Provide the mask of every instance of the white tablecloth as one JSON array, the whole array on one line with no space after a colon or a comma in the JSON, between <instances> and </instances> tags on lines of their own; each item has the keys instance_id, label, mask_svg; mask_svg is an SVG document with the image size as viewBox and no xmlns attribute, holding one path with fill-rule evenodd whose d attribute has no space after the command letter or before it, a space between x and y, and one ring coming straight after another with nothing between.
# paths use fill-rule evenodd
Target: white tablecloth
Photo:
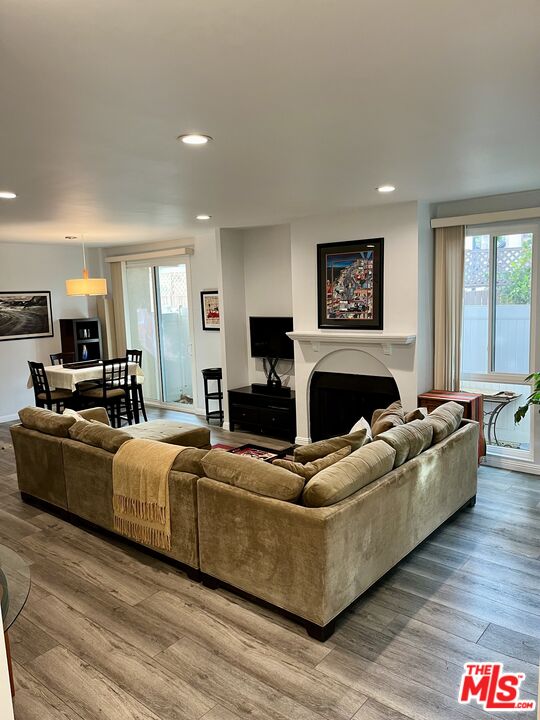
<instances>
[{"instance_id":1,"label":"white tablecloth","mask_svg":"<svg viewBox=\"0 0 540 720\"><path fill-rule=\"evenodd\" d=\"M49 366L45 367L45 370L49 384L51 388L60 388L75 391L77 383L92 380L98 380L102 378L103 371L101 364L92 367L80 368L66 368L61 365ZM141 385L144 381L144 374L138 363L128 363L128 376L137 376L137 383ZM27 385L28 389L32 387L32 380L30 376Z\"/></svg>"}]
</instances>

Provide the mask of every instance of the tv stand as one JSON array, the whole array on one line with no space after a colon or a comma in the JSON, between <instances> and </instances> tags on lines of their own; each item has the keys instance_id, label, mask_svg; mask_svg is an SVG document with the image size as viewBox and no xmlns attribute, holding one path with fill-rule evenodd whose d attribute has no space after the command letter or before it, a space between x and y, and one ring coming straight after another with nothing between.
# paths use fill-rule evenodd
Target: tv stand
<instances>
[{"instance_id":1,"label":"tv stand","mask_svg":"<svg viewBox=\"0 0 540 720\"><path fill-rule=\"evenodd\" d=\"M229 414L230 431L234 431L238 427L255 434L265 435L269 437L284 438L294 443L296 432L296 422L295 393L288 388L270 388L266 385L255 385L228 390Z\"/></svg>"},{"instance_id":2,"label":"tv stand","mask_svg":"<svg viewBox=\"0 0 540 720\"><path fill-rule=\"evenodd\" d=\"M275 396L290 397L292 392L290 387L285 386L281 385L274 385L267 383L252 383L251 388L253 393L263 394Z\"/></svg>"}]
</instances>

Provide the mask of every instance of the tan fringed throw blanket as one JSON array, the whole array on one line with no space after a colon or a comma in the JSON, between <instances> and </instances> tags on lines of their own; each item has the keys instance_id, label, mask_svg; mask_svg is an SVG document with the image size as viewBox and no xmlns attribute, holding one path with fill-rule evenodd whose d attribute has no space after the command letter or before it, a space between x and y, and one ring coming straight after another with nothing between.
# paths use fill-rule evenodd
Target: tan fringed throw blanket
<instances>
[{"instance_id":1,"label":"tan fringed throw blanket","mask_svg":"<svg viewBox=\"0 0 540 720\"><path fill-rule=\"evenodd\" d=\"M122 445L115 455L113 461L113 509L115 530L131 539L162 549L171 550L171 532L168 476L175 459L184 447L146 439L132 439Z\"/></svg>"}]
</instances>

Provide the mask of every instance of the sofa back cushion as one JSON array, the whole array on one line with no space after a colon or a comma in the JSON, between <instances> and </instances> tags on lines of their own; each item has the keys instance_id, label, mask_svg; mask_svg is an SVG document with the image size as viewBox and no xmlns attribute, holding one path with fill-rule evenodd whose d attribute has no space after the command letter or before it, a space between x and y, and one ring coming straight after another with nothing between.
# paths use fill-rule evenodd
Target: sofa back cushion
<instances>
[{"instance_id":1,"label":"sofa back cushion","mask_svg":"<svg viewBox=\"0 0 540 720\"><path fill-rule=\"evenodd\" d=\"M78 411L78 414L84 419L90 421L94 421L110 426L109 417L107 411L104 407L93 407Z\"/></svg>"},{"instance_id":2,"label":"sofa back cushion","mask_svg":"<svg viewBox=\"0 0 540 720\"><path fill-rule=\"evenodd\" d=\"M111 453L116 453L119 448L127 441L131 439L131 436L121 430L116 429L97 421L90 422L86 420L82 420L74 423L69 429L69 437L74 440L105 450Z\"/></svg>"},{"instance_id":3,"label":"sofa back cushion","mask_svg":"<svg viewBox=\"0 0 540 720\"><path fill-rule=\"evenodd\" d=\"M69 437L69 430L75 422L75 418L61 415L47 409L36 407L27 407L20 410L18 414L22 424L25 428L38 431L46 434L65 438Z\"/></svg>"},{"instance_id":4,"label":"sofa back cushion","mask_svg":"<svg viewBox=\"0 0 540 720\"><path fill-rule=\"evenodd\" d=\"M422 421L431 425L433 429L433 444L440 442L457 430L461 422L463 416L464 410L463 406L452 401L443 404L436 408Z\"/></svg>"},{"instance_id":5,"label":"sofa back cushion","mask_svg":"<svg viewBox=\"0 0 540 720\"><path fill-rule=\"evenodd\" d=\"M391 446L383 442L372 442L361 448L342 460L317 474L305 486L302 498L305 505L309 507L322 507L332 505L344 499L392 470L394 465L395 451Z\"/></svg>"},{"instance_id":6,"label":"sofa back cushion","mask_svg":"<svg viewBox=\"0 0 540 720\"><path fill-rule=\"evenodd\" d=\"M304 487L304 480L300 476L285 469L254 458L240 456L217 449L207 452L201 462L206 476L212 479L238 487L260 495L291 502L295 502L300 496Z\"/></svg>"},{"instance_id":7,"label":"sofa back cushion","mask_svg":"<svg viewBox=\"0 0 540 720\"><path fill-rule=\"evenodd\" d=\"M189 473L201 477L205 475L205 472L202 463L202 459L207 455L208 450L191 447L187 447L178 454L173 463L171 470Z\"/></svg>"},{"instance_id":8,"label":"sofa back cushion","mask_svg":"<svg viewBox=\"0 0 540 720\"><path fill-rule=\"evenodd\" d=\"M273 465L281 467L302 477L305 481L309 480L322 470L341 460L351 453L351 447L347 446L331 454L308 463L303 464L298 462L279 458L273 461Z\"/></svg>"},{"instance_id":9,"label":"sofa back cushion","mask_svg":"<svg viewBox=\"0 0 540 720\"><path fill-rule=\"evenodd\" d=\"M396 452L396 456L394 462L394 467L397 467L416 456L431 446L433 433L433 428L431 424L427 423L423 420L413 420L406 424L398 426L378 435L377 441L383 441L390 445Z\"/></svg>"},{"instance_id":10,"label":"sofa back cushion","mask_svg":"<svg viewBox=\"0 0 540 720\"><path fill-rule=\"evenodd\" d=\"M297 447L294 451L294 461L304 464L317 460L333 453L341 449L348 447L354 452L365 444L367 439L367 433L365 428L360 429L343 436L339 436L328 439L321 440L307 445Z\"/></svg>"},{"instance_id":11,"label":"sofa back cushion","mask_svg":"<svg viewBox=\"0 0 540 720\"><path fill-rule=\"evenodd\" d=\"M395 401L389 405L386 409L374 411L371 424L372 434L373 438L382 433L394 427L404 424L405 420L405 416L402 406L401 401Z\"/></svg>"}]
</instances>

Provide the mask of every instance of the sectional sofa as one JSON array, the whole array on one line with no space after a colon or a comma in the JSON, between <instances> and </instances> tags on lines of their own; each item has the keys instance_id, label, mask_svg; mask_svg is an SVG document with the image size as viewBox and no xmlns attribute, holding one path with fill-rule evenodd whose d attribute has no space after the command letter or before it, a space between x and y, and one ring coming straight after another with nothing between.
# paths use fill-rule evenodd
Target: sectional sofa
<instances>
[{"instance_id":1,"label":"sectional sofa","mask_svg":"<svg viewBox=\"0 0 540 720\"><path fill-rule=\"evenodd\" d=\"M172 544L170 552L159 551L170 560L181 564L194 579L201 577L207 586L226 584L277 607L303 622L311 635L323 641L330 636L340 613L444 522L463 507L474 504L476 493L478 424L455 417L441 430L438 416L428 440L423 426L420 434L412 427L380 433L377 440L365 445L361 433L339 439L335 462L322 459L320 468L308 463L310 480L284 468L217 450L209 450L208 429L182 425L168 428L151 423L143 423L131 433L188 447L179 453L169 475ZM107 426L106 412L93 408L92 425L36 408L21 410L21 423L11 427L20 489L23 499L60 512L74 521L82 520L113 533L112 488L112 461L116 450L133 435Z\"/></svg>"}]
</instances>

